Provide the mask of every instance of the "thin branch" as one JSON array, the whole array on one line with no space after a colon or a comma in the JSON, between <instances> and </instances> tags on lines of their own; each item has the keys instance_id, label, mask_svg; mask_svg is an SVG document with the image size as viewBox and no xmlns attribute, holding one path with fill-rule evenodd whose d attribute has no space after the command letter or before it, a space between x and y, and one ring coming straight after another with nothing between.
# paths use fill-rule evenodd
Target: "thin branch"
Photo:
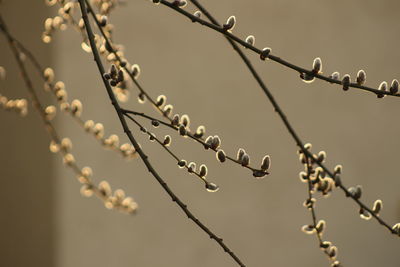
<instances>
[{"instance_id":1,"label":"thin branch","mask_svg":"<svg viewBox=\"0 0 400 267\"><path fill-rule=\"evenodd\" d=\"M106 43L106 47L108 47L109 52L113 54L116 60L119 64L125 71L134 83L138 89L140 93L144 95L158 112L171 123L169 126L174 129L178 130L178 127L172 125L173 119L161 108L162 106L157 104L157 103L144 88L140 84L138 80L128 68L127 64L123 64L122 62L126 63L118 54L113 43L107 35L103 28L104 26L100 22L88 0L85 0L88 10L97 26ZM261 178L270 173L265 170L259 169L246 165L242 164L239 160L227 155L226 158L227 159L252 171L253 176L257 178ZM210 147L205 141L205 139L201 137L197 137L189 130L191 129L186 128L186 136L187 136L201 144L207 149L211 149L211 151L217 152L218 149ZM167 126L167 124L159 120L156 120L163 124ZM142 115L138 113L134 115ZM134 114L135 112L131 113ZM127 112L127 110L124 111Z\"/></svg>"},{"instance_id":2,"label":"thin branch","mask_svg":"<svg viewBox=\"0 0 400 267\"><path fill-rule=\"evenodd\" d=\"M324 253L332 263L331 267L337 267L341 266L339 262L340 261L336 261L337 250L336 247L332 248L330 242L324 242L322 238L322 234L325 226L325 222L317 222L317 217L315 207L315 202L314 204L315 199L313 199L313 185L310 177L312 173L313 169L312 163L310 159L305 155L306 165L306 177L307 183L308 199L306 200L305 205L310 211L312 219L312 223L311 228L314 229L310 232L315 233L317 238L319 247L323 250ZM333 251L334 255L330 253Z\"/></svg>"},{"instance_id":3,"label":"thin branch","mask_svg":"<svg viewBox=\"0 0 400 267\"><path fill-rule=\"evenodd\" d=\"M214 23L215 21L212 23L206 21L192 14L181 8L177 5L173 3L169 2L165 0L160 0L160 3L174 10L188 18L193 22L196 22L222 34L239 44L260 55L260 58L263 58L263 51L260 49L240 38L225 29L218 24ZM313 77L334 84L342 85L342 81L337 80L312 71L296 65L285 60L277 56L275 56L268 52L267 58L289 68L298 72L302 75L306 74L309 77ZM354 88L371 92L376 94L377 96L384 95L400 97L400 93L393 94L388 91L384 91L354 83L349 83L348 87ZM200 5L197 1L188 0L195 4L208 18L210 14L203 9L200 9Z\"/></svg>"},{"instance_id":4,"label":"thin branch","mask_svg":"<svg viewBox=\"0 0 400 267\"><path fill-rule=\"evenodd\" d=\"M176 126L171 124L157 119L142 112L137 112L132 110L122 109L123 113L128 114L133 114L133 115L142 117L149 120L158 122L159 123L176 131L180 129ZM210 146L210 145L206 143L204 139L200 137L196 137L195 135L188 131L187 131L185 136L186 136L197 142L206 148L216 152L218 151L218 149L211 147ZM248 165L246 165L242 167L244 167L250 170L254 173L261 173L267 175L270 173L268 171L254 168ZM242 163L239 160L235 159L230 156L227 155L226 158L227 159L235 163L240 164Z\"/></svg>"},{"instance_id":5,"label":"thin branch","mask_svg":"<svg viewBox=\"0 0 400 267\"><path fill-rule=\"evenodd\" d=\"M80 125L82 129L89 133L91 129L85 129L85 121L79 116L77 116L77 113L69 107L69 103L64 99L57 99L56 90L53 88L57 87L45 77L45 70L37 59L30 50L26 48L23 44L10 34L9 35L18 47L27 57L30 60L42 79L45 83L51 90L52 94L60 103L60 108L67 112L74 120L76 122ZM110 149L118 153L124 157L128 159L133 157L135 153L131 154L127 154L125 150L121 149L120 147L107 145L107 139L99 135L93 134L92 136L96 138L102 146L106 149ZM63 104L68 104L67 108L63 108Z\"/></svg>"},{"instance_id":6,"label":"thin branch","mask_svg":"<svg viewBox=\"0 0 400 267\"><path fill-rule=\"evenodd\" d=\"M124 115L137 125L141 131L148 135L150 140L154 140L170 154L172 158L176 160L180 168L185 168L189 171L188 172L193 174L199 178L202 182L204 182L206 189L210 192L215 192L219 190L219 187L215 184L208 181L205 177L207 173L207 169L204 164L203 166L199 168L206 168L202 170L204 170L204 174L201 174L201 170L196 172L196 168L187 164L187 162L181 158L180 158L170 149L168 147L169 144L166 144L158 138L152 133L150 132L129 114L124 112Z\"/></svg>"},{"instance_id":7,"label":"thin branch","mask_svg":"<svg viewBox=\"0 0 400 267\"><path fill-rule=\"evenodd\" d=\"M137 209L137 203L131 198L125 198L124 193L118 195L121 197L111 197L112 191L107 182L100 183L99 188L90 180L91 171L84 172L83 169L79 168L75 161L73 156L69 153L69 149L62 146L62 141L54 126L48 118L34 87L23 62L20 57L20 51L18 51L18 44L17 44L8 30L6 25L0 13L0 29L6 37L13 54L21 73L22 78L25 84L31 98L32 104L39 114L45 126L45 128L54 143L52 152L60 152L63 157L65 164L72 169L77 176L78 181L83 184L83 194L87 196L94 194L101 200L102 200L107 208L113 208L127 213L134 214Z\"/></svg>"},{"instance_id":8,"label":"thin branch","mask_svg":"<svg viewBox=\"0 0 400 267\"><path fill-rule=\"evenodd\" d=\"M330 176L334 178L335 176L322 162L318 161L311 152L304 148L304 144L279 105L272 94L263 81L247 57L232 40L236 41L243 45L248 46L248 44L220 27L218 21L212 17L212 15L196 0L189 0L205 14L214 24L207 22L164 0L161 0L161 3L175 10L191 19L209 27L225 35L225 36L233 47L235 51L237 51L267 97L280 117L286 128L302 152L315 162ZM358 199L351 195L346 187L341 182L339 186L348 198L349 197L355 201L358 205L370 213L376 220L393 234L398 236L398 233L387 223L377 215L368 207Z\"/></svg>"},{"instance_id":9,"label":"thin branch","mask_svg":"<svg viewBox=\"0 0 400 267\"><path fill-rule=\"evenodd\" d=\"M105 71L98 52L94 39L94 35L87 14L86 6L84 0L79 0L82 16L83 18L95 61L111 102L114 107L124 131L135 148L148 170L171 198L183 211L188 217L191 220L200 228L207 233L210 238L215 240L223 249L227 253L237 262L240 267L246 267L242 262L235 254L223 241L224 240L215 234L199 220L177 196L169 187L156 171L148 159L148 157L141 148L137 142L128 126L120 106L116 99L116 98L108 81L103 76Z\"/></svg>"}]
</instances>

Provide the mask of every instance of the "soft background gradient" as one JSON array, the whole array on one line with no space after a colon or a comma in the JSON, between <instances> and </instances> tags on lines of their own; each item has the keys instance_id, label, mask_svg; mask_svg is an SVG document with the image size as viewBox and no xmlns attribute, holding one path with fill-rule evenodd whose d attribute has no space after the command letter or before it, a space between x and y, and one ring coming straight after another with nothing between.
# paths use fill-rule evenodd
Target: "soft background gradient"
<instances>
[{"instance_id":1,"label":"soft background gradient","mask_svg":"<svg viewBox=\"0 0 400 267\"><path fill-rule=\"evenodd\" d=\"M190 21L165 7L152 5L149 1L133 0L114 12L111 22L116 26L114 40L125 45L126 56L131 62L140 64L142 71L140 82L152 96L165 94L177 113L190 115L193 127L204 123L208 134L219 134L226 153L234 155L239 147L244 147L251 157L252 165L257 165L265 153L272 156L272 174L263 180L255 180L247 170L229 162L221 164L216 161L214 154L166 129L154 129L158 137L170 132L176 153L189 161L208 164L209 178L221 186L219 193L208 193L196 178L177 168L176 163L156 143L151 143L132 125L133 130L158 171L176 193L187 203L191 210L225 241L248 266L330 266L318 247L315 236L308 236L300 231L301 225L311 223L310 213L301 206L307 194L306 185L299 182L298 173L303 169L298 160L294 143L265 96L235 52L221 35ZM140 159L126 162L113 152L103 150L92 137L87 135L66 115L57 116L56 124L63 136L71 137L74 145L73 152L79 165L93 167L96 181L107 179L113 188L122 188L140 204L139 214L131 217L107 209L96 198L86 199L80 196L79 185L72 172L64 167L59 156L48 153L49 139L36 113L31 107L29 117L21 118L12 113L0 112L1 123L0 158L2 189L0 196L0 266L65 267L192 266L235 266L234 261L190 221L183 214L145 169ZM394 0L372 1L355 0L351 1L288 1L202 0L203 4L221 21L234 14L238 22L234 32L240 36L255 35L257 47L271 46L273 53L302 66L311 67L312 59L322 57L324 74L338 71L342 74L349 73L354 78L359 68L367 71L367 85L375 87L383 80L399 79L400 3ZM400 128L398 121L399 99L392 97L377 99L374 95L357 90L343 92L339 87L320 81L307 85L298 78L298 74L273 62L260 62L255 54L249 54L258 70L304 141L313 143L315 151L327 150L327 166L344 165L343 182L349 186L361 183L364 189L363 201L370 205L379 197L384 203L383 218L392 224L400 221L399 166ZM65 81L70 99L79 98L84 104L83 118L105 123L106 134L115 133L126 140L100 79L92 57L80 48L80 36L72 29L55 34L53 43L46 45L40 39L45 17L56 15L57 8L45 7L44 1L4 0L0 8L12 32L36 53L44 63L54 67L57 79ZM317 202L317 216L327 221L326 239L339 247L339 258L345 266L400 267L400 241L375 221L364 221L359 218L357 206L340 191L335 191L332 197ZM1 41L0 64L8 68L8 78L3 95L19 97L27 96L4 37ZM135 97L136 89L132 89L132 97L128 107L156 115L152 108L138 104ZM38 80L36 88L43 88ZM46 98L49 105L54 99Z\"/></svg>"}]
</instances>

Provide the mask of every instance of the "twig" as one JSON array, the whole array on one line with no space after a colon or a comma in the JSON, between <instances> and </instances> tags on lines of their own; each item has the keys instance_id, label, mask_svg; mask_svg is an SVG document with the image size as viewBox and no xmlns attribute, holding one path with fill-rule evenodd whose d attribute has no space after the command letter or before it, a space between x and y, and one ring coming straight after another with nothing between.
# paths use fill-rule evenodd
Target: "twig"
<instances>
[{"instance_id":1,"label":"twig","mask_svg":"<svg viewBox=\"0 0 400 267\"><path fill-rule=\"evenodd\" d=\"M111 87L107 80L103 76L105 71L102 63L94 40L94 36L87 14L86 6L84 0L79 0L79 2L83 18L95 61L99 70L101 76L111 102L114 107L124 131L135 148L148 170L159 183L171 198L183 211L188 217L192 221L205 232L209 235L210 238L215 240L224 250L227 253L237 262L239 266L245 266L242 262L228 246L223 241L223 240L216 235L197 218L177 196L169 187L156 171L148 159L148 156L143 151L137 142L128 126L120 106L116 99Z\"/></svg>"},{"instance_id":2,"label":"twig","mask_svg":"<svg viewBox=\"0 0 400 267\"><path fill-rule=\"evenodd\" d=\"M171 123L169 126L174 129L178 130L178 127L172 125L173 119L166 113L162 109L157 103L143 87L128 68L126 64L122 64L123 61L116 51L112 42L105 32L100 22L95 13L88 0L85 0L88 10L102 35L105 41L109 51L111 53L115 56L115 58L120 65L125 71L134 83L138 89L140 93L144 95L158 112ZM259 169L246 165L241 164L239 160L227 155L225 158L248 169L252 171L254 177L261 178L270 173L264 170ZM201 144L206 148L217 153L217 149L213 148L206 144L205 140L201 137L196 137L187 127L185 136L187 136ZM167 126L167 124L159 120L156 120L163 124ZM141 115L142 117L143 113L138 113L134 115ZM126 109L125 112L129 112ZM134 112L130 114L134 114ZM146 117L149 118L149 116Z\"/></svg>"},{"instance_id":3,"label":"twig","mask_svg":"<svg viewBox=\"0 0 400 267\"><path fill-rule=\"evenodd\" d=\"M322 232L324 231L325 223L324 221L317 222L317 218L313 196L313 185L310 177L313 170L312 164L309 158L305 155L306 165L306 176L307 184L308 198L305 203L305 205L310 211L312 219L312 224L310 228L312 228L311 232L315 234L317 238L319 247L323 250L324 253L332 263L331 267L337 267L341 266L339 262L340 261L336 261L337 249L332 247L331 246L330 242L324 242L322 238Z\"/></svg>"},{"instance_id":4,"label":"twig","mask_svg":"<svg viewBox=\"0 0 400 267\"><path fill-rule=\"evenodd\" d=\"M161 146L170 154L172 158L174 158L177 162L180 168L185 168L189 171L188 172L193 174L199 178L202 182L204 182L206 189L210 192L215 192L219 190L219 188L216 184L208 182L207 180L205 176L206 176L207 172L207 166L206 168L204 164L201 168L203 168L204 174L201 174L201 170L200 168L199 173L192 164L192 166L188 165L186 161L178 157L172 150L168 148L166 144L158 138L152 133L150 132L144 127L128 113L124 113L124 115L137 125L140 129L142 131L149 136L149 139L155 141Z\"/></svg>"},{"instance_id":5,"label":"twig","mask_svg":"<svg viewBox=\"0 0 400 267\"><path fill-rule=\"evenodd\" d=\"M207 22L164 0L161 0L161 3L175 10L191 19L209 27L225 35L225 36L233 47L235 51L237 51L267 97L280 117L286 128L294 140L296 144L304 154L315 162L330 176L334 178L335 176L323 163L318 161L308 150L304 148L304 144L290 123L285 114L270 91L265 84L247 57L232 40L236 41L241 44L250 47L247 43L241 40L237 37L221 28L217 20L213 18L211 14L196 0L189 0L205 14L214 24ZM376 220L393 234L398 236L398 233L387 223L378 216L372 212L372 210L359 200L350 194L347 188L341 182L338 188L341 188L347 197L351 198L361 207L370 213Z\"/></svg>"},{"instance_id":6,"label":"twig","mask_svg":"<svg viewBox=\"0 0 400 267\"><path fill-rule=\"evenodd\" d=\"M59 151L63 157L66 165L72 169L77 176L78 180L83 184L83 188L87 196L89 196L93 193L100 199L103 201L107 208L115 208L121 211L132 214L136 212L137 208L137 205L132 198L125 198L129 201L125 201L124 193L118 195L121 197L112 197L111 195L112 191L107 182L102 184L106 186L97 186L90 180L91 172L85 173L79 168L74 159L67 149L62 146L62 142L55 128L48 118L37 94L23 62L20 57L20 53L17 48L17 44L8 30L6 25L0 13L0 28L7 39L16 61L21 72L21 75L25 83L34 107L38 112L45 126L46 131L48 132L52 141L58 146L62 148L56 148L53 152Z\"/></svg>"},{"instance_id":7,"label":"twig","mask_svg":"<svg viewBox=\"0 0 400 267\"><path fill-rule=\"evenodd\" d=\"M261 56L263 51L243 40L225 29L217 24L208 22L192 14L172 3L165 0L160 0L160 3L174 10L190 19L192 22L196 22L222 34L239 44L245 47ZM277 56L273 56L270 52L267 57L267 58L280 64L285 66L298 72L302 75L306 74L310 77L314 77L318 79L323 80L332 84L337 84L342 85L341 81L331 78L296 65L289 62ZM400 93L393 94L388 91L384 91L354 83L349 83L348 86L354 88L371 92L377 95L386 95L391 96L400 97ZM200 5L197 1L193 1L189 0L194 4L199 7ZM209 13L204 12L204 8L202 11L208 17Z\"/></svg>"}]
</instances>

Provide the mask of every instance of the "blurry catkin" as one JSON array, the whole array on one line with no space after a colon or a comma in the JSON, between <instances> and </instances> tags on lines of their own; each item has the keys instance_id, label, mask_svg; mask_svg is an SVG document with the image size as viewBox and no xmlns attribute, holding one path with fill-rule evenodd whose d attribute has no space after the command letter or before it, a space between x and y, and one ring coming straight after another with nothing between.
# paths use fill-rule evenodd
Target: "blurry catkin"
<instances>
[{"instance_id":1,"label":"blurry catkin","mask_svg":"<svg viewBox=\"0 0 400 267\"><path fill-rule=\"evenodd\" d=\"M96 123L93 128L93 132L97 138L103 138L104 134L104 127L102 123Z\"/></svg>"},{"instance_id":2,"label":"blurry catkin","mask_svg":"<svg viewBox=\"0 0 400 267\"><path fill-rule=\"evenodd\" d=\"M49 148L52 153L56 153L59 152L60 148L60 145L53 140L51 140Z\"/></svg>"},{"instance_id":3,"label":"blurry catkin","mask_svg":"<svg viewBox=\"0 0 400 267\"><path fill-rule=\"evenodd\" d=\"M225 24L223 25L223 29L228 31L232 31L236 24L236 20L235 16L230 16L227 20Z\"/></svg>"},{"instance_id":4,"label":"blurry catkin","mask_svg":"<svg viewBox=\"0 0 400 267\"><path fill-rule=\"evenodd\" d=\"M60 81L59 81L55 83L54 87L54 91L56 92L60 90L65 90L65 86L64 82Z\"/></svg>"},{"instance_id":5,"label":"blurry catkin","mask_svg":"<svg viewBox=\"0 0 400 267\"><path fill-rule=\"evenodd\" d=\"M61 110L65 112L69 112L70 106L68 102L62 102L59 107L60 109Z\"/></svg>"},{"instance_id":6,"label":"blurry catkin","mask_svg":"<svg viewBox=\"0 0 400 267\"><path fill-rule=\"evenodd\" d=\"M322 72L322 63L321 58L318 57L314 59L312 67L312 72L316 74L318 74Z\"/></svg>"},{"instance_id":7,"label":"blurry catkin","mask_svg":"<svg viewBox=\"0 0 400 267\"><path fill-rule=\"evenodd\" d=\"M67 101L67 94L66 90L62 89L61 89L57 91L56 94L57 100L63 102L63 101Z\"/></svg>"},{"instance_id":8,"label":"blurry catkin","mask_svg":"<svg viewBox=\"0 0 400 267\"><path fill-rule=\"evenodd\" d=\"M92 169L89 167L85 167L83 168L82 168L81 172L82 173L80 174L86 178L88 178L92 177L93 173Z\"/></svg>"},{"instance_id":9,"label":"blurry catkin","mask_svg":"<svg viewBox=\"0 0 400 267\"><path fill-rule=\"evenodd\" d=\"M91 132L92 131L95 124L93 120L87 120L84 124L84 128L87 132Z\"/></svg>"},{"instance_id":10,"label":"blurry catkin","mask_svg":"<svg viewBox=\"0 0 400 267\"><path fill-rule=\"evenodd\" d=\"M82 50L86 52L87 53L91 53L92 51L90 45L89 46L86 42L82 42L81 45Z\"/></svg>"},{"instance_id":11,"label":"blurry catkin","mask_svg":"<svg viewBox=\"0 0 400 267\"><path fill-rule=\"evenodd\" d=\"M390 90L391 94L395 94L397 93L399 88L399 84L398 80L394 79L391 84Z\"/></svg>"},{"instance_id":12,"label":"blurry catkin","mask_svg":"<svg viewBox=\"0 0 400 267\"><path fill-rule=\"evenodd\" d=\"M107 181L101 181L98 186L98 188L100 192L103 196L111 196L112 192L111 187Z\"/></svg>"},{"instance_id":13,"label":"blurry catkin","mask_svg":"<svg viewBox=\"0 0 400 267\"><path fill-rule=\"evenodd\" d=\"M71 111L74 116L79 117L81 116L83 109L83 107L81 101L77 99L74 99L71 103Z\"/></svg>"},{"instance_id":14,"label":"blurry catkin","mask_svg":"<svg viewBox=\"0 0 400 267\"><path fill-rule=\"evenodd\" d=\"M64 164L69 165L69 166L75 163L75 159L73 155L69 153L68 153L64 155L63 160Z\"/></svg>"},{"instance_id":15,"label":"blurry catkin","mask_svg":"<svg viewBox=\"0 0 400 267\"><path fill-rule=\"evenodd\" d=\"M82 186L80 190L81 195L85 197L91 197L93 194L94 193L92 187L89 185L86 184L82 185Z\"/></svg>"},{"instance_id":16,"label":"blurry catkin","mask_svg":"<svg viewBox=\"0 0 400 267\"><path fill-rule=\"evenodd\" d=\"M68 138L63 138L61 141L61 148L65 151L70 151L72 148L72 143L70 139Z\"/></svg>"},{"instance_id":17,"label":"blurry catkin","mask_svg":"<svg viewBox=\"0 0 400 267\"><path fill-rule=\"evenodd\" d=\"M108 20L107 16L103 15L100 19L100 25L101 27L105 27L107 25L108 21Z\"/></svg>"},{"instance_id":18,"label":"blurry catkin","mask_svg":"<svg viewBox=\"0 0 400 267\"><path fill-rule=\"evenodd\" d=\"M46 82L50 83L53 82L55 74L54 76L54 72L53 69L49 68L46 68L43 73L44 77L46 81Z\"/></svg>"},{"instance_id":19,"label":"blurry catkin","mask_svg":"<svg viewBox=\"0 0 400 267\"><path fill-rule=\"evenodd\" d=\"M46 107L44 112L45 112L46 118L49 122L50 121L56 116L56 110L55 106L51 105Z\"/></svg>"},{"instance_id":20,"label":"blurry catkin","mask_svg":"<svg viewBox=\"0 0 400 267\"><path fill-rule=\"evenodd\" d=\"M6 71L4 67L2 66L0 66L0 80L5 80L6 76Z\"/></svg>"},{"instance_id":21,"label":"blurry catkin","mask_svg":"<svg viewBox=\"0 0 400 267\"><path fill-rule=\"evenodd\" d=\"M250 45L253 46L254 46L255 42L255 37L252 35L250 35L246 37L245 42Z\"/></svg>"},{"instance_id":22,"label":"blurry catkin","mask_svg":"<svg viewBox=\"0 0 400 267\"><path fill-rule=\"evenodd\" d=\"M342 79L343 90L345 91L349 90L350 80L350 76L349 74L345 74Z\"/></svg>"},{"instance_id":23,"label":"blurry catkin","mask_svg":"<svg viewBox=\"0 0 400 267\"><path fill-rule=\"evenodd\" d=\"M216 157L218 161L222 163L226 161L226 155L224 151L222 150L218 150L216 153Z\"/></svg>"},{"instance_id":24,"label":"blurry catkin","mask_svg":"<svg viewBox=\"0 0 400 267\"><path fill-rule=\"evenodd\" d=\"M110 135L105 141L104 141L106 146L113 147L118 147L119 145L119 137L115 134Z\"/></svg>"},{"instance_id":25,"label":"blurry catkin","mask_svg":"<svg viewBox=\"0 0 400 267\"><path fill-rule=\"evenodd\" d=\"M364 70L359 70L357 74L356 81L358 85L363 85L365 83L366 79L366 74Z\"/></svg>"}]
</instances>

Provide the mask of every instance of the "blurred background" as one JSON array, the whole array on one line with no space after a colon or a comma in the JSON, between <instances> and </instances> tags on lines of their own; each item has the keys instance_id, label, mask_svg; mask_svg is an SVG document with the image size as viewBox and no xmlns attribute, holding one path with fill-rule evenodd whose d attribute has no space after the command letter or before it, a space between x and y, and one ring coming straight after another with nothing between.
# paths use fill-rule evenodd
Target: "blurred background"
<instances>
[{"instance_id":1,"label":"blurred background","mask_svg":"<svg viewBox=\"0 0 400 267\"><path fill-rule=\"evenodd\" d=\"M141 67L140 83L154 97L165 94L177 113L190 115L193 129L204 124L208 134L221 136L223 149L230 155L235 155L238 148L243 147L250 155L252 165L257 166L266 153L272 157L271 175L262 180L255 180L248 170L229 162L222 164L217 162L213 153L167 129L153 129L156 136L170 134L173 140L172 148L181 158L209 166L209 179L221 187L217 193L208 193L197 178L178 168L174 160L156 143L152 143L132 124L132 130L160 174L196 215L226 242L248 266L329 266L327 259L318 247L316 237L305 235L300 229L302 225L311 223L310 213L301 205L307 196L307 188L297 177L302 170L293 141L252 76L224 38L163 6L155 6L148 1L134 0L117 9L112 17L115 42L124 44L126 57ZM85 198L80 195L80 186L71 170L63 166L61 157L48 152L49 138L31 105L29 115L23 119L13 113L1 111L0 163L2 188L0 196L0 266L55 266L60 267L107 266L235 266L233 260L213 241L195 226L171 200L145 168L140 159L127 162L114 152L104 150L69 117L59 112L55 122L62 137L71 137L73 144L73 152L79 166L92 166L95 181L108 180L113 189L122 188L139 203L139 213L133 217L108 209L96 198ZM394 0L372 1L298 1L282 0L278 1L202 0L203 4L223 23L231 14L237 17L235 33L243 38L251 34L255 36L257 48L271 47L273 54L309 69L315 57L321 57L325 75L335 71L355 77L359 68L367 72L367 86L376 87L382 82L400 78L398 44L400 40L399 2ZM340 87L319 81L308 84L301 81L297 73L270 61L261 62L256 55L246 51L303 140L312 143L314 151L326 150L328 166L344 165L342 179L346 186L361 184L364 190L363 201L370 206L377 199L382 199L384 206L381 216L392 225L400 221L400 181L398 173L400 138L399 99L394 97L379 99L374 95L358 90L342 91ZM81 36L71 28L55 34L52 43L44 44L41 40L45 18L56 16L58 7L47 7L43 1L3 0L0 9L12 33L35 53L44 65L54 67L57 80L65 81L70 100L77 98L85 104L82 118L104 123L106 134L118 134L123 142L127 141L104 89L91 55L81 50ZM335 191L328 199L317 199L317 217L328 221L324 238L334 243L339 249L338 259L346 266L375 266L400 267L400 241L374 220L366 221L359 218L357 206L340 191ZM7 68L7 78L0 92L9 97L28 97L5 38L1 36L0 64ZM153 108L136 102L137 89L132 88L131 100L125 106L157 116ZM34 71L30 69L37 89L44 88ZM54 104L53 99L44 92L40 94L45 103ZM142 121L149 129L150 122ZM188 10L195 11L189 4Z\"/></svg>"}]
</instances>

